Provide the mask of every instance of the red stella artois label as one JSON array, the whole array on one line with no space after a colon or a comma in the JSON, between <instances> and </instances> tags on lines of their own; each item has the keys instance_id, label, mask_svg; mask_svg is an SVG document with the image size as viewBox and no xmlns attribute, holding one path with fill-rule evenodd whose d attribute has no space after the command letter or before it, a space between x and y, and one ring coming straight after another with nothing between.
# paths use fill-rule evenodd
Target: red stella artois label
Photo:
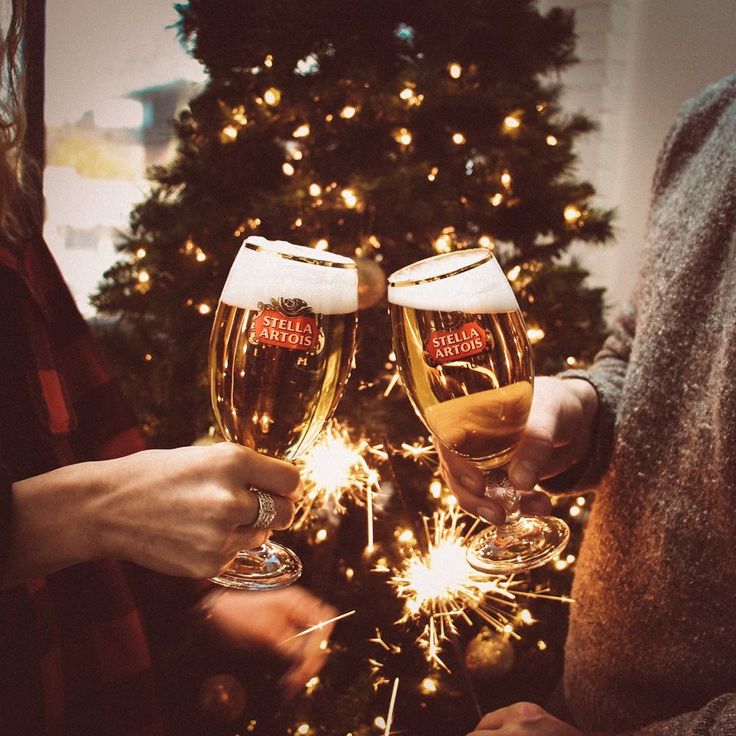
<instances>
[{"instance_id":1,"label":"red stella artois label","mask_svg":"<svg viewBox=\"0 0 736 736\"><path fill-rule=\"evenodd\" d=\"M488 346L488 332L475 321L470 321L462 324L455 329L432 331L427 338L424 345L426 358L430 364L437 365L464 358L484 352Z\"/></svg>"},{"instance_id":2,"label":"red stella artois label","mask_svg":"<svg viewBox=\"0 0 736 736\"><path fill-rule=\"evenodd\" d=\"M315 313L311 310L306 302L300 299L274 298L269 304L258 303L258 313L252 323L249 338L250 343L274 346L311 353L319 353L323 344Z\"/></svg>"}]
</instances>

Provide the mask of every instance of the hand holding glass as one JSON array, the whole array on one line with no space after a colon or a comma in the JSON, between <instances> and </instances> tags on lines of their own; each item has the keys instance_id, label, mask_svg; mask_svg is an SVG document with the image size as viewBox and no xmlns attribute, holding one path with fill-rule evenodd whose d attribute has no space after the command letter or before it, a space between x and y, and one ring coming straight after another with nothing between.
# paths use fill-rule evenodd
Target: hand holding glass
<instances>
[{"instance_id":1,"label":"hand holding glass","mask_svg":"<svg viewBox=\"0 0 736 736\"><path fill-rule=\"evenodd\" d=\"M354 355L357 318L357 270L355 262L345 257L279 241L250 236L237 254L224 287L211 332L209 359L211 399L216 422L225 438L277 458L293 460L311 445L333 415L347 380ZM223 586L242 589L280 588L295 581L301 573L301 562L290 549L270 541L258 549L239 552L230 567L212 580Z\"/></svg>"},{"instance_id":2,"label":"hand holding glass","mask_svg":"<svg viewBox=\"0 0 736 736\"><path fill-rule=\"evenodd\" d=\"M491 574L511 574L543 565L563 549L570 535L566 523L554 517L521 516L519 509L519 494L512 488L503 467L509 460L524 431L531 406L534 374L531 350L523 319L511 287L491 251L481 248L453 252L422 260L398 271L389 278L389 300L395 353L402 382L416 411L435 438L456 453L471 460L484 473L487 496L501 500L507 515L505 524L486 529L471 540L467 552L468 562L476 569Z\"/></svg>"}]
</instances>

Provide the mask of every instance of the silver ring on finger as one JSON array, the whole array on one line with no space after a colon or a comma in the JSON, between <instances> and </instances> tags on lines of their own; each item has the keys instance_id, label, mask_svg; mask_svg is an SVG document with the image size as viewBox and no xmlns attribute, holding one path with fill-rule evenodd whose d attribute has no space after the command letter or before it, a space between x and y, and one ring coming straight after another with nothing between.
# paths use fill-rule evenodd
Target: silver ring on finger
<instances>
[{"instance_id":1,"label":"silver ring on finger","mask_svg":"<svg viewBox=\"0 0 736 736\"><path fill-rule=\"evenodd\" d=\"M268 493L252 488L250 489L256 497L258 504L258 512L255 520L250 526L255 529L270 529L276 517L276 511L273 497Z\"/></svg>"}]
</instances>

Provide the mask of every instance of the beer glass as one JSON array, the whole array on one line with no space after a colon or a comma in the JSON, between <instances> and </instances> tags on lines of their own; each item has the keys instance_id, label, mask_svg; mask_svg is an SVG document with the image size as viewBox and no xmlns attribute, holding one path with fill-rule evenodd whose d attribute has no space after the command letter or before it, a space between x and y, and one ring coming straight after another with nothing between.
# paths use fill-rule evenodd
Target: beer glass
<instances>
[{"instance_id":1,"label":"beer glass","mask_svg":"<svg viewBox=\"0 0 736 736\"><path fill-rule=\"evenodd\" d=\"M346 257L280 241L269 241L260 237L248 237L242 245L229 272L214 319L209 348L209 368L211 399L216 423L226 439L274 457L293 460L313 443L334 413L348 377L353 360L357 319L357 270L355 262ZM239 552L230 567L212 579L218 584L237 589L263 589L284 587L300 577L302 566L295 552L270 540L259 548Z\"/></svg>"},{"instance_id":2,"label":"beer glass","mask_svg":"<svg viewBox=\"0 0 736 736\"><path fill-rule=\"evenodd\" d=\"M510 574L543 565L564 548L570 534L566 523L554 517L522 516L519 509L519 494L511 486L503 467L509 460L524 431L531 405L534 373L532 356L524 321L511 287L497 261L489 249L479 248L453 252L421 260L390 275L388 294L395 353L402 382L417 413L437 441L474 463L484 473L487 495L501 501L506 512L506 523L488 528L471 539L466 556L471 567L488 574Z\"/></svg>"}]
</instances>

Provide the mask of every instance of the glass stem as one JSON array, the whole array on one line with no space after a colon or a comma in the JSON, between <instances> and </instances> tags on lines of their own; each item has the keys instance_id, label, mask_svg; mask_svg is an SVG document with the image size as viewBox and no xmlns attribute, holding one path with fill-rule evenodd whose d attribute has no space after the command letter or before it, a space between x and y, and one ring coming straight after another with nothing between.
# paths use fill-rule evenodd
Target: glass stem
<instances>
[{"instance_id":1,"label":"glass stem","mask_svg":"<svg viewBox=\"0 0 736 736\"><path fill-rule=\"evenodd\" d=\"M505 470L501 469L494 469L485 472L484 476L485 484L485 495L502 505L506 516L504 524L500 525L508 529L515 526L518 522L520 517L520 495L514 488L511 483Z\"/></svg>"}]
</instances>

